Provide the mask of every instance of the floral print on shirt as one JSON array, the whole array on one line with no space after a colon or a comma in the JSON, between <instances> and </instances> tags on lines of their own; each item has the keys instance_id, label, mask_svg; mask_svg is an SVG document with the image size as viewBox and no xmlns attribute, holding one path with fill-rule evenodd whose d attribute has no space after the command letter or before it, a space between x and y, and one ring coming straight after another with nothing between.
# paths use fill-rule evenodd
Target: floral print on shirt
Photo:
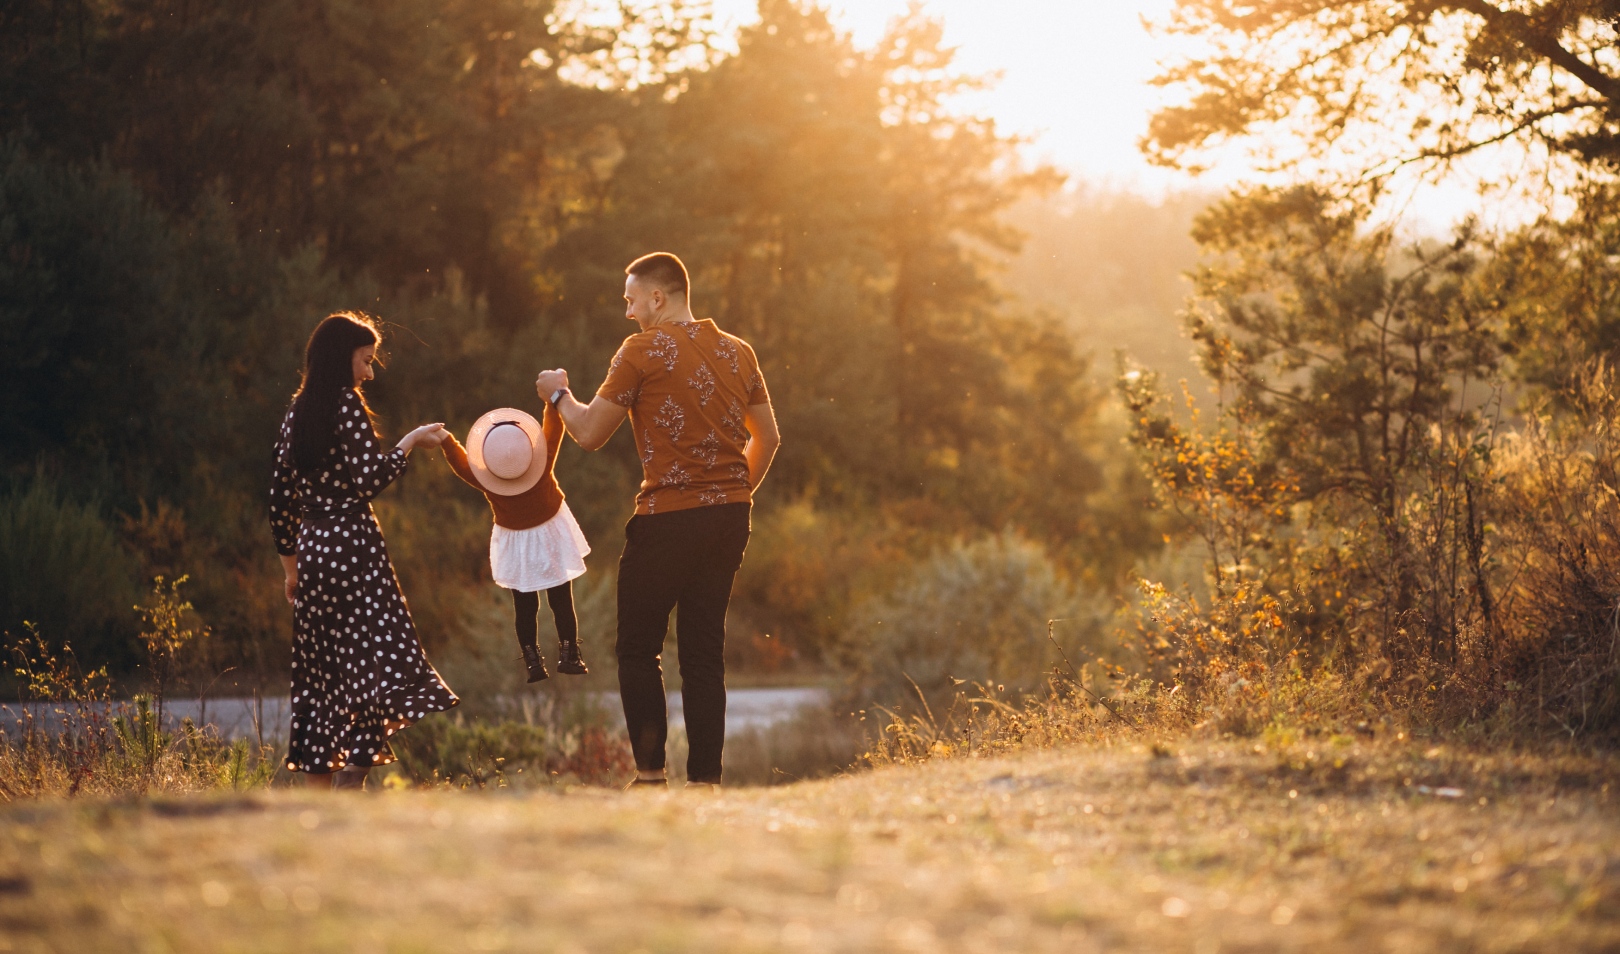
<instances>
[{"instance_id":1,"label":"floral print on shirt","mask_svg":"<svg viewBox=\"0 0 1620 954\"><path fill-rule=\"evenodd\" d=\"M597 394L628 409L645 478L637 498L637 513L663 512L751 500L749 475L743 449L749 437L746 425L746 407L769 403L768 390L754 351L746 342L719 329L712 321L704 320L651 329L627 338L615 356Z\"/></svg>"}]
</instances>

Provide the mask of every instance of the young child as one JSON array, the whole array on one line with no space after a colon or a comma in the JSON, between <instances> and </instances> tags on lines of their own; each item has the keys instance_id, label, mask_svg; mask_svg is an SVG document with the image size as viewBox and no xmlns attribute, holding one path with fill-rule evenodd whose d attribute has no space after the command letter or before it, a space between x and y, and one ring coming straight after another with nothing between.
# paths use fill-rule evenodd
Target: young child
<instances>
[{"instance_id":1,"label":"young child","mask_svg":"<svg viewBox=\"0 0 1620 954\"><path fill-rule=\"evenodd\" d=\"M440 445L450 466L462 480L485 494L495 517L489 550L494 582L512 591L517 637L531 684L549 677L537 645L540 590L545 592L559 638L558 671L567 674L588 673L578 643L578 632L571 582L585 572L584 558L591 549L569 509L552 470L565 428L554 407L546 406L543 426L526 412L511 408L496 409L480 417L470 430L465 448L450 434Z\"/></svg>"}]
</instances>

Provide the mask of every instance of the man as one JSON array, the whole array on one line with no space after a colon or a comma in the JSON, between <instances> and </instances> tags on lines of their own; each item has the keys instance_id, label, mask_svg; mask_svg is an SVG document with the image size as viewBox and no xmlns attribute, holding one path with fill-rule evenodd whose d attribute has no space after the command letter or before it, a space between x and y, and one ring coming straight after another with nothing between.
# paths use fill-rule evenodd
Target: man
<instances>
[{"instance_id":1,"label":"man","mask_svg":"<svg viewBox=\"0 0 1620 954\"><path fill-rule=\"evenodd\" d=\"M617 654L622 702L640 784L664 786L667 712L660 660L671 610L677 611L678 656L689 745L688 783L717 785L721 781L726 699L723 656L726 614L733 581L749 536L752 494L764 478L781 441L757 357L748 343L691 314L689 273L677 255L659 252L640 257L626 268L626 315L642 329L624 340L591 404L574 399L564 370L543 371L536 380L537 392L557 408L569 434L586 450L602 448L628 414L644 473L619 568Z\"/></svg>"}]
</instances>

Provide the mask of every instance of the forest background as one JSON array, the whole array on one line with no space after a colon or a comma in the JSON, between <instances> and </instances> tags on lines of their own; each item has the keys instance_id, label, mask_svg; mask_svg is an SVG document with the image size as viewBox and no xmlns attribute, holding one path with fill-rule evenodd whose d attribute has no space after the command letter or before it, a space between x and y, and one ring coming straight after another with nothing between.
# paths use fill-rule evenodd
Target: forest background
<instances>
[{"instance_id":1,"label":"forest background","mask_svg":"<svg viewBox=\"0 0 1620 954\"><path fill-rule=\"evenodd\" d=\"M1144 147L1160 163L1193 167L1202 149L1293 121L1297 150L1272 162L1273 185L1152 202L1065 182L987 120L955 111L953 94L979 82L955 71L939 25L917 11L860 49L813 4L767 0L727 53L699 5L673 1L623 7L623 23L585 27L547 0L461 2L110 0L13 4L0 14L0 471L0 612L13 641L28 623L135 688L145 679L135 605L155 577L183 577L206 637L191 661L199 675L274 686L286 668L288 618L265 524L268 457L309 329L329 310L360 307L387 322L389 369L368 389L386 436L437 419L460 431L491 406L534 406L533 373L562 365L589 391L627 330L619 300L624 263L655 247L680 253L694 269L694 308L757 346L778 409L785 445L761 500L732 615L732 668L757 680L834 677L852 702L947 696L962 684L1036 692L1061 659L1073 678L1180 691L1187 718L1252 732L1283 707L1431 713L1457 724L1608 734L1620 727L1620 581L1606 557L1620 541L1610 355L1620 341L1609 99L1620 87L1597 70L1614 20L1603 3L1547 5L1541 20L1483 5L1181 2L1174 25L1214 51L1165 74L1189 96L1158 115ZM429 652L500 661L508 612L487 580L486 504L426 453L377 508ZM1466 221L1452 235L1406 240L1379 210L1392 169L1433 168L1517 136L1540 149L1552 214L1492 233ZM580 590L585 639L609 679L613 562L639 470L623 435L593 456L565 446L557 473L596 550ZM1378 68L1396 75L1385 97L1363 95Z\"/></svg>"},{"instance_id":2,"label":"forest background","mask_svg":"<svg viewBox=\"0 0 1620 954\"><path fill-rule=\"evenodd\" d=\"M2 15L0 127L0 356L6 413L0 445L0 608L13 635L25 621L138 686L142 659L133 607L156 576L190 576L186 591L211 634L205 668L275 684L286 665L288 620L264 520L268 451L297 379L303 339L332 309L361 308L386 322L389 369L368 390L386 435L432 418L460 431L490 406L534 407L533 374L560 365L588 393L628 328L620 299L624 263L653 248L677 251L694 267L696 310L756 344L772 387L786 443L760 507L733 617L733 665L758 674L819 674L851 650L850 613L904 584L928 556L977 539L1045 569L1048 586L1118 588L1133 559L1153 549L1142 484L1122 462L1092 354L1159 339L1175 321L1177 273L1192 263L1187 207L1060 189L1054 170L1022 167L1011 138L944 105L969 79L954 75L936 23L914 15L871 50L855 49L818 9L768 2L731 55L716 53L701 9L654 5L615 28L577 28L544 2L23 4ZM487 572L487 506L428 452L377 507L429 651L471 646L504 624ZM584 590L588 644L610 665L611 574L639 469L623 434L597 456L566 445L557 472L595 548Z\"/></svg>"}]
</instances>

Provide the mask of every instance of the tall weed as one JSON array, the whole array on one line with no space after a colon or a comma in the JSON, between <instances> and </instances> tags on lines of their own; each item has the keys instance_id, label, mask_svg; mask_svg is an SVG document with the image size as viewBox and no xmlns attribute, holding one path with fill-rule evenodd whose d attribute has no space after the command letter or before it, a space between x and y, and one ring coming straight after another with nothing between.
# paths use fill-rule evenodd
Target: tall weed
<instances>
[{"instance_id":1,"label":"tall weed","mask_svg":"<svg viewBox=\"0 0 1620 954\"><path fill-rule=\"evenodd\" d=\"M219 787L244 788L269 784L279 761L266 745L255 748L245 740L227 742L209 727L197 727L187 718L175 732L165 731L149 696L137 696L132 705L113 699L105 667L84 670L70 646L53 647L30 625L22 639L11 641L12 671L24 687L26 701L10 708L8 723L0 729L0 798L8 801L29 797L200 791Z\"/></svg>"},{"instance_id":2,"label":"tall weed","mask_svg":"<svg viewBox=\"0 0 1620 954\"><path fill-rule=\"evenodd\" d=\"M1501 457L1500 518L1495 526L1505 557L1503 626L1491 656L1480 661L1478 682L1487 701L1514 716L1542 714L1572 736L1599 734L1620 738L1620 563L1615 556L1620 550L1620 387L1611 368L1599 362L1564 397L1570 409L1556 418L1545 412L1536 415Z\"/></svg>"}]
</instances>

